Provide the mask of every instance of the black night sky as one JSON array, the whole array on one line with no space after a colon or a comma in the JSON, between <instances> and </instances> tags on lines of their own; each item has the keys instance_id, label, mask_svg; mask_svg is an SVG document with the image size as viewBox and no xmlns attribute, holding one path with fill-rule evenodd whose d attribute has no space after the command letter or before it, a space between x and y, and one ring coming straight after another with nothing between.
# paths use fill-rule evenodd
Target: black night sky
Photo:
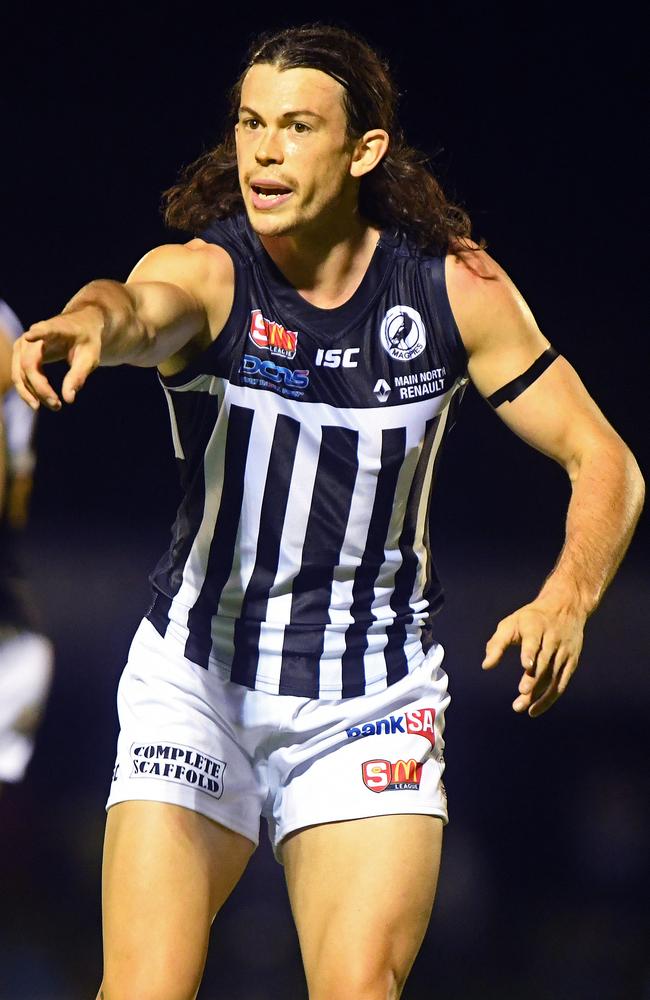
<instances>
[{"instance_id":1,"label":"black night sky","mask_svg":"<svg viewBox=\"0 0 650 1000\"><path fill-rule=\"evenodd\" d=\"M423 11L419 4L383 19L347 5L309 8L309 17L343 21L378 45L392 64L402 92L402 118L411 142L425 151L448 191L468 208L476 231L519 286L551 342L573 362L604 411L637 452L643 448L645 424L642 291L645 265L640 204L643 195L642 32L627 15L605 20L574 8L525 10L496 4L446 4ZM305 20L303 7L288 4L270 14L255 6L240 17L209 4L165 15L163 9L102 4L77 11L16 6L7 26L3 57L2 225L0 291L27 324L57 312L78 287L94 277L124 278L146 249L179 236L165 231L159 211L160 192L222 132L226 90L239 71L243 52L255 32ZM168 481L169 451L162 399L152 372L101 371L71 413L44 417L37 504L47 481L47 507L70 504L70 493L107 511L119 508L126 477L132 483L131 496L157 495ZM475 517L476 499L498 519L506 495L514 489L518 508L552 487L557 475L506 434L477 399L469 400L461 421L444 479L461 487L462 520ZM517 513L506 503L504 529Z\"/></svg>"}]
</instances>

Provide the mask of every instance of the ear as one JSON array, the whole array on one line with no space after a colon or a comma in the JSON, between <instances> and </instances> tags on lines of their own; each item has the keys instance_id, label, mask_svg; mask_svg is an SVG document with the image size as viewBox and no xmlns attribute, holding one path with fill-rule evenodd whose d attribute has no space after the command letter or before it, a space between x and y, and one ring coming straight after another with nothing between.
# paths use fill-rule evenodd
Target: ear
<instances>
[{"instance_id":1,"label":"ear","mask_svg":"<svg viewBox=\"0 0 650 1000\"><path fill-rule=\"evenodd\" d=\"M365 133L356 143L350 168L350 173L352 177L360 178L374 168L386 154L389 144L389 135L384 129L375 129Z\"/></svg>"}]
</instances>

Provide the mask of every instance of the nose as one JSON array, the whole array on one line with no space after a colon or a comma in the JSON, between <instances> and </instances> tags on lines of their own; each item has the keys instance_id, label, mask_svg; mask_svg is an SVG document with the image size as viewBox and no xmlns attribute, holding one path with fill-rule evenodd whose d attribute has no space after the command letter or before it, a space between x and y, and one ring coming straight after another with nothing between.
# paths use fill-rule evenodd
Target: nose
<instances>
[{"instance_id":1,"label":"nose","mask_svg":"<svg viewBox=\"0 0 650 1000\"><path fill-rule=\"evenodd\" d=\"M255 154L257 162L261 165L265 165L271 163L281 163L283 160L283 153L280 136L277 131L269 129L262 130Z\"/></svg>"}]
</instances>

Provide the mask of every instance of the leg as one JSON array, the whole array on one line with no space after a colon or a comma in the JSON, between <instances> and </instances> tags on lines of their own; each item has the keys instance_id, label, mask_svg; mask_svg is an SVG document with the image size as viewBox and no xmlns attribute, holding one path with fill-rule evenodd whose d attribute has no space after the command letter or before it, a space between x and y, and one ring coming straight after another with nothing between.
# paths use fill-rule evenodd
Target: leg
<instances>
[{"instance_id":1,"label":"leg","mask_svg":"<svg viewBox=\"0 0 650 1000\"><path fill-rule=\"evenodd\" d=\"M204 968L211 922L241 876L255 847L250 840L189 809L166 803L146 801L129 801L116 804L108 812L103 867L104 977L99 996L107 1000L194 1000Z\"/></svg>"},{"instance_id":2,"label":"leg","mask_svg":"<svg viewBox=\"0 0 650 1000\"><path fill-rule=\"evenodd\" d=\"M438 877L442 836L442 820L429 815L389 815L321 825L301 830L285 839L282 852L291 903L299 937L311 1000L397 1000L422 942L429 920Z\"/></svg>"}]
</instances>

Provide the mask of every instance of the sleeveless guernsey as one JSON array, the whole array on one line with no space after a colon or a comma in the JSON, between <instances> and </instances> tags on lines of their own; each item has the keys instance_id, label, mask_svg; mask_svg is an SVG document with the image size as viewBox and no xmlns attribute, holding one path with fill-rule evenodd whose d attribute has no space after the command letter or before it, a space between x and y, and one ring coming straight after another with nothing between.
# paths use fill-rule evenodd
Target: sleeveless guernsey
<instances>
[{"instance_id":1,"label":"sleeveless guernsey","mask_svg":"<svg viewBox=\"0 0 650 1000\"><path fill-rule=\"evenodd\" d=\"M423 256L397 234L383 234L359 288L343 306L323 310L305 301L277 269L242 214L212 225L203 238L227 249L235 265L235 299L229 320L217 340L177 376L161 378L169 408L174 446L184 491L169 550L150 576L155 596L148 618L163 636L169 628L184 642L186 658L204 668L228 673L233 682L266 692L327 699L357 696L386 688L420 664L431 643L431 619L442 603L442 591L430 557L428 521L429 501L441 449L466 380L466 355L447 299L443 257Z\"/></svg>"}]
</instances>

